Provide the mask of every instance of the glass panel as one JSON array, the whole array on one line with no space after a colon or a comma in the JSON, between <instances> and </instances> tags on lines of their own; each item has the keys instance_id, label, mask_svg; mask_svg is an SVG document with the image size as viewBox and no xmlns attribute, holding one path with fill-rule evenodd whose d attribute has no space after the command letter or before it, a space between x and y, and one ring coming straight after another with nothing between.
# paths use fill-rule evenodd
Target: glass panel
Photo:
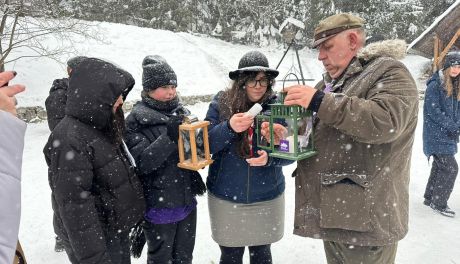
<instances>
[{"instance_id":1,"label":"glass panel","mask_svg":"<svg viewBox=\"0 0 460 264\"><path fill-rule=\"evenodd\" d=\"M273 128L274 132L274 139L276 146L277 144L276 150L280 152L294 153L294 145L293 120L288 118L278 118L274 120Z\"/></svg>"},{"instance_id":2,"label":"glass panel","mask_svg":"<svg viewBox=\"0 0 460 264\"><path fill-rule=\"evenodd\" d=\"M279 135L279 147L275 149L280 152L293 153L301 153L307 151L309 146L311 130L312 126L312 117L299 117L295 119L286 118L286 119L277 119L278 124L274 124L275 135ZM297 136L297 144L295 144L295 139ZM280 130L284 128L284 131ZM281 125L283 123L286 125ZM284 122L280 121L284 120ZM275 142L277 141L275 138Z\"/></svg>"},{"instance_id":3,"label":"glass panel","mask_svg":"<svg viewBox=\"0 0 460 264\"><path fill-rule=\"evenodd\" d=\"M196 148L197 154L197 162L199 162L203 160L205 160L205 154L203 136L202 128L199 128L195 129L195 145L191 145L190 138L190 132L188 131L183 130L181 131L184 142L184 150L185 162L193 163L192 162L192 149Z\"/></svg>"},{"instance_id":4,"label":"glass panel","mask_svg":"<svg viewBox=\"0 0 460 264\"><path fill-rule=\"evenodd\" d=\"M196 140L197 149L198 161L206 160L205 159L205 151L203 135L203 129L201 128L199 128L195 130Z\"/></svg>"},{"instance_id":5,"label":"glass panel","mask_svg":"<svg viewBox=\"0 0 460 264\"><path fill-rule=\"evenodd\" d=\"M300 152L304 152L308 150L308 146L310 142L310 138L312 129L312 117L310 116L305 116L307 117L302 117L297 119L298 133L298 151Z\"/></svg>"},{"instance_id":6,"label":"glass panel","mask_svg":"<svg viewBox=\"0 0 460 264\"><path fill-rule=\"evenodd\" d=\"M256 125L257 129L256 133L257 137L257 144L259 147L266 148L271 148L270 140L271 142L269 124L270 118L267 116L257 116L256 120L257 124Z\"/></svg>"}]
</instances>

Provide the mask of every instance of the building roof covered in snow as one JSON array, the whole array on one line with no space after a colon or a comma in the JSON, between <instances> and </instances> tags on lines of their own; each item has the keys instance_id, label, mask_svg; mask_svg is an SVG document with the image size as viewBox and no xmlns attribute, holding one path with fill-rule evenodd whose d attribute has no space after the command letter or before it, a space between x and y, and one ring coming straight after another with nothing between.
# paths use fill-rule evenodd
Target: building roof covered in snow
<instances>
[{"instance_id":1,"label":"building roof covered in snow","mask_svg":"<svg viewBox=\"0 0 460 264\"><path fill-rule=\"evenodd\" d=\"M437 36L440 40L444 48L452 39L456 34L460 34L460 0L458 0L453 4L441 15L416 39L409 45L408 49L414 50L421 55L428 58L433 58L435 54L434 53L434 37ZM453 46L460 49L460 36L455 42Z\"/></svg>"}]
</instances>

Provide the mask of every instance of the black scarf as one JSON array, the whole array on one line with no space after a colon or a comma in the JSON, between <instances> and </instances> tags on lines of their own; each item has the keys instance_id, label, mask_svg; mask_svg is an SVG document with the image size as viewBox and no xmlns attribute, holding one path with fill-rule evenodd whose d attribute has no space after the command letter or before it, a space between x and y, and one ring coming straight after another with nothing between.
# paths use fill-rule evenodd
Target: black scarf
<instances>
[{"instance_id":1,"label":"black scarf","mask_svg":"<svg viewBox=\"0 0 460 264\"><path fill-rule=\"evenodd\" d=\"M168 115L173 113L174 111L173 110L177 109L180 105L178 96L177 96L171 100L166 102L160 101L150 97L147 93L143 91L141 94L142 102L143 102L151 108L161 113Z\"/></svg>"}]
</instances>

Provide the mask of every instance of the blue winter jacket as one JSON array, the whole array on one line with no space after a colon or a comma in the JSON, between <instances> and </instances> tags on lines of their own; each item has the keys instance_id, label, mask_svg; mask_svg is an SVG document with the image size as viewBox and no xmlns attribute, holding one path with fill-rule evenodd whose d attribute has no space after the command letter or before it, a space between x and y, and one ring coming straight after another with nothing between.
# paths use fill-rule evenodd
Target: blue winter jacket
<instances>
[{"instance_id":1,"label":"blue winter jacket","mask_svg":"<svg viewBox=\"0 0 460 264\"><path fill-rule=\"evenodd\" d=\"M208 190L217 197L237 203L250 203L274 199L283 193L285 188L285 180L282 170L282 166L293 163L293 161L270 157L268 162L265 166L257 167L252 167L242 158L238 154L236 147L237 135L229 126L228 120L221 120L219 112L219 93L213 99L209 107L205 120L210 121L209 134L210 149L214 162L210 166L207 179L207 184ZM253 139L253 152L257 154L257 142Z\"/></svg>"},{"instance_id":2,"label":"blue winter jacket","mask_svg":"<svg viewBox=\"0 0 460 264\"><path fill-rule=\"evenodd\" d=\"M423 135L423 149L426 156L429 157L434 154L445 154L452 155L457 153L457 144L459 140L460 122L460 103L456 98L457 91L450 96L447 95L443 78L442 71L439 71L432 76L427 82L427 88L425 93L424 110Z\"/></svg>"}]
</instances>

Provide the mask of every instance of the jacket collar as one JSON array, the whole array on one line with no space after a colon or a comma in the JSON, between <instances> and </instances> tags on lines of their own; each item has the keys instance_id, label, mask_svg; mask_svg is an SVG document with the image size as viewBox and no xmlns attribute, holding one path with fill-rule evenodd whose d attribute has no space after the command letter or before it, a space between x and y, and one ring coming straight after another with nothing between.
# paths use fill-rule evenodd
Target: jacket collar
<instances>
[{"instance_id":1,"label":"jacket collar","mask_svg":"<svg viewBox=\"0 0 460 264\"><path fill-rule=\"evenodd\" d=\"M352 59L352 60L344 72L343 72L341 76L336 79L332 79L328 73L327 72L323 74L323 78L325 83L333 83L333 87L330 91L335 91L340 90L346 80L353 76L362 72L363 68L363 66L360 61L356 57Z\"/></svg>"}]
</instances>

